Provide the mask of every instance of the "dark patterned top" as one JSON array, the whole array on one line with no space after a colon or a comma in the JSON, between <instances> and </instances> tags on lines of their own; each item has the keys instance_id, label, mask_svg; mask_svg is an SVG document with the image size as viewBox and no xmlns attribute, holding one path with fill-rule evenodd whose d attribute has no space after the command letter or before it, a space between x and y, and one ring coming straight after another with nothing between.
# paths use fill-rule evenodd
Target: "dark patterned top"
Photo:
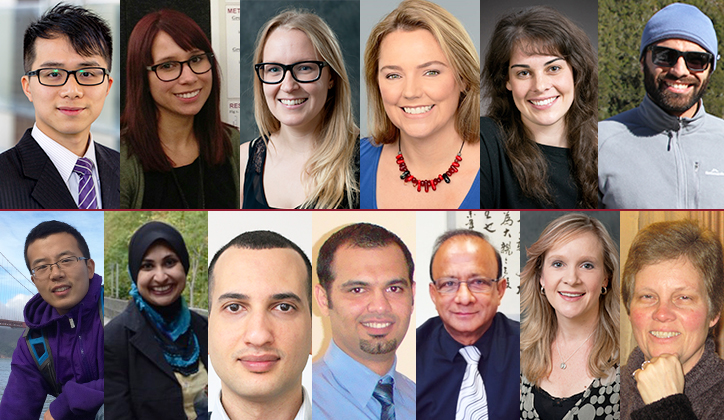
<instances>
[{"instance_id":1,"label":"dark patterned top","mask_svg":"<svg viewBox=\"0 0 724 420\"><path fill-rule=\"evenodd\" d=\"M583 393L581 398L577 401L573 407L561 420L618 420L620 416L620 369L617 367L614 381L605 383L600 379L594 379ZM520 419L541 419L536 409L539 405L534 400L533 384L529 383L526 377L521 374Z\"/></svg>"}]
</instances>

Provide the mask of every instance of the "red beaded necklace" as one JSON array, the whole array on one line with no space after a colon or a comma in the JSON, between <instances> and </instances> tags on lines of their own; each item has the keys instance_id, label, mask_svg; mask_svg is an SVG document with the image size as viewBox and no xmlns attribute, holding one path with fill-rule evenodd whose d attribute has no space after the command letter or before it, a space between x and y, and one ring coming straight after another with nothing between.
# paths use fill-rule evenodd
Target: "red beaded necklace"
<instances>
[{"instance_id":1,"label":"red beaded necklace","mask_svg":"<svg viewBox=\"0 0 724 420\"><path fill-rule=\"evenodd\" d=\"M436 191L436 186L444 181L449 184L451 175L458 172L459 162L462 161L461 152L465 142L463 141L459 150L449 169L435 178L427 180L419 180L411 174L405 163L401 150L400 140L398 138L398 154L396 157L396 162L399 166L400 171L403 172L400 177L405 183L410 182L417 187L417 191L420 192L424 187L426 194L431 187L433 191Z\"/></svg>"}]
</instances>

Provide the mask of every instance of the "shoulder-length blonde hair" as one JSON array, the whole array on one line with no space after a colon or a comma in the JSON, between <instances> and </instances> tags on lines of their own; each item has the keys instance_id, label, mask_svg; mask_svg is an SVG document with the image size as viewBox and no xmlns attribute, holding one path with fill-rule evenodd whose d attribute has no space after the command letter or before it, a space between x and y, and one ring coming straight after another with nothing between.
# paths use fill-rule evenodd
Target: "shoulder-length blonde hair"
<instances>
[{"instance_id":1,"label":"shoulder-length blonde hair","mask_svg":"<svg viewBox=\"0 0 724 420\"><path fill-rule=\"evenodd\" d=\"M455 118L455 129L464 141L473 143L479 141L480 95L480 82L478 77L480 70L480 62L474 44L462 24L450 13L438 5L424 0L405 0L373 28L365 47L365 76L369 106L371 136L377 144L388 144L396 141L399 135L399 130L392 122L385 111L379 87L378 76L380 45L385 36L397 30L411 31L418 29L424 29L430 32L439 44L446 58L451 65L463 90L460 95L458 109Z\"/></svg>"},{"instance_id":2,"label":"shoulder-length blonde hair","mask_svg":"<svg viewBox=\"0 0 724 420\"><path fill-rule=\"evenodd\" d=\"M521 276L521 315L523 320L521 327L521 371L532 384L537 384L551 373L552 365L551 345L556 335L558 325L555 311L540 290L540 278L546 254L555 246L570 241L573 237L587 233L593 233L602 244L605 276L609 281L608 292L600 297L598 326L594 334L594 344L588 360L588 372L595 378L606 378L614 366L619 364L619 336L620 302L619 255L617 247L601 222L596 219L581 213L570 213L556 219L547 226L538 239L527 251L528 259Z\"/></svg>"},{"instance_id":3,"label":"shoulder-length blonde hair","mask_svg":"<svg viewBox=\"0 0 724 420\"><path fill-rule=\"evenodd\" d=\"M263 49L270 34L278 28L293 29L299 30L306 34L318 54L330 65L333 85L329 91L322 112L323 116L321 130L312 155L307 162L305 172L308 180L305 184L306 199L301 208L336 208L341 204L346 194L348 203L355 203L359 188L354 166L354 157L359 130L353 118L351 88L337 36L322 18L312 13L294 9L289 9L273 17L261 28L256 41L254 55L254 63L263 62ZM280 130L281 125L269 109L264 96L262 82L254 76L254 110L257 126L263 139Z\"/></svg>"}]
</instances>

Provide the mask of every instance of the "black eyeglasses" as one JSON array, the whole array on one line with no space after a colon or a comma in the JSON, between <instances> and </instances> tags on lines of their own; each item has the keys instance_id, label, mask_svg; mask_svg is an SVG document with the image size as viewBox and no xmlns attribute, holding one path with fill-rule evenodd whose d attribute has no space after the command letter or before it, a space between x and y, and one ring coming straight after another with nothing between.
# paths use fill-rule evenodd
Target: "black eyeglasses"
<instances>
[{"instance_id":1,"label":"black eyeglasses","mask_svg":"<svg viewBox=\"0 0 724 420\"><path fill-rule=\"evenodd\" d=\"M146 67L147 71L153 71L161 81L172 81L177 79L181 76L183 69L183 65L187 64L191 71L196 74L203 74L209 71L212 67L212 59L215 55L212 53L206 53L202 54L196 55L185 61L170 61Z\"/></svg>"},{"instance_id":2,"label":"black eyeglasses","mask_svg":"<svg viewBox=\"0 0 724 420\"><path fill-rule=\"evenodd\" d=\"M683 52L671 48L660 46L650 46L649 48L652 53L652 62L658 66L671 67L675 66L680 56L684 58L687 67L690 71L697 72L705 71L713 60L713 54L706 52L699 52L693 51Z\"/></svg>"},{"instance_id":3,"label":"black eyeglasses","mask_svg":"<svg viewBox=\"0 0 724 420\"><path fill-rule=\"evenodd\" d=\"M97 67L87 67L71 71L59 68L42 68L27 72L26 76L37 76L41 85L57 87L65 85L71 74L73 74L78 84L85 86L94 86L102 84L105 80L106 75L110 73L105 68Z\"/></svg>"},{"instance_id":4,"label":"black eyeglasses","mask_svg":"<svg viewBox=\"0 0 724 420\"><path fill-rule=\"evenodd\" d=\"M294 79L300 83L311 83L316 81L321 77L322 68L330 65L322 61L303 61L287 65L276 63L263 63L255 64L254 67L261 82L268 84L280 84L284 79L286 72L289 71Z\"/></svg>"}]
</instances>

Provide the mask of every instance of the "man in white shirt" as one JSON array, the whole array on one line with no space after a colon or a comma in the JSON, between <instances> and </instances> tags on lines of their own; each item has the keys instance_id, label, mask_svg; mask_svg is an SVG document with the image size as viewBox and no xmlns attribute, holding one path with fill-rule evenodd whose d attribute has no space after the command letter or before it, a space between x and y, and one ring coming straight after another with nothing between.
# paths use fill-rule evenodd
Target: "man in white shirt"
<instances>
[{"instance_id":1,"label":"man in white shirt","mask_svg":"<svg viewBox=\"0 0 724 420\"><path fill-rule=\"evenodd\" d=\"M21 80L23 91L34 107L36 121L33 128L27 130L17 145L0 155L0 209L27 209L46 208L55 209L85 209L120 208L120 154L94 142L90 130L91 124L98 118L114 80L110 76L112 49L111 31L104 20L83 7L60 4L52 8L26 29L24 40L24 62L25 74Z\"/></svg>"},{"instance_id":2,"label":"man in white shirt","mask_svg":"<svg viewBox=\"0 0 724 420\"><path fill-rule=\"evenodd\" d=\"M221 381L221 393L210 397L211 420L311 420L311 398L302 385L302 374L311 352L311 262L297 245L275 232L265 231L252 231L239 235L219 250L209 265L209 358Z\"/></svg>"}]
</instances>

